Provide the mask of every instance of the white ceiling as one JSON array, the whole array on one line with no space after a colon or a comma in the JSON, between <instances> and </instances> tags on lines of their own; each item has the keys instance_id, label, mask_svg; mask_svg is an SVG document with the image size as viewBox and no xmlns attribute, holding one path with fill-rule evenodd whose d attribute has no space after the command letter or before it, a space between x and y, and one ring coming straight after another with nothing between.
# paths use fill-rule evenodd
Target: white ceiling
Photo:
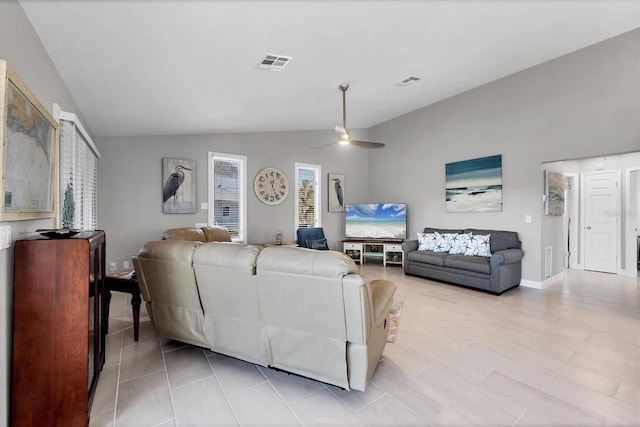
<instances>
[{"instance_id":1,"label":"white ceiling","mask_svg":"<svg viewBox=\"0 0 640 427\"><path fill-rule=\"evenodd\" d=\"M95 137L321 129L331 129L342 121L340 83L351 83L347 98L347 119L350 128L366 128L497 79L640 27L640 0L577 0L321 1L94 0L21 0L20 2ZM266 52L294 57L280 73L256 68ZM411 75L423 79L410 86L397 85Z\"/></svg>"}]
</instances>

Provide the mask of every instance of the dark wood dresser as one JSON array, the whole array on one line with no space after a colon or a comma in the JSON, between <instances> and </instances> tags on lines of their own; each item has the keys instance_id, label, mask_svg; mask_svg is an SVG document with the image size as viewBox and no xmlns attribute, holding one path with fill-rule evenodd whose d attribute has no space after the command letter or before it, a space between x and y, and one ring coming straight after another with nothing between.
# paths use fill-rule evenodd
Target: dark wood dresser
<instances>
[{"instance_id":1,"label":"dark wood dresser","mask_svg":"<svg viewBox=\"0 0 640 427\"><path fill-rule=\"evenodd\" d=\"M105 360L105 284L105 233L101 231L81 232L70 238L52 239L38 235L15 242L14 270L13 332L10 425L15 426L87 426L91 404L100 372Z\"/></svg>"}]
</instances>

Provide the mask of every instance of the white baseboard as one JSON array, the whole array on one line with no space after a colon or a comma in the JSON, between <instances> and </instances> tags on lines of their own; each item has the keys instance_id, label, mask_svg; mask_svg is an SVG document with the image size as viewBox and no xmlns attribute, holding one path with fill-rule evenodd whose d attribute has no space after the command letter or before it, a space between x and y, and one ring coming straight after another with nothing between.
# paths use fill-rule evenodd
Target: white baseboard
<instances>
[{"instance_id":1,"label":"white baseboard","mask_svg":"<svg viewBox=\"0 0 640 427\"><path fill-rule=\"evenodd\" d=\"M638 277L638 270L636 269L634 270L619 270L618 274L627 277Z\"/></svg>"},{"instance_id":2,"label":"white baseboard","mask_svg":"<svg viewBox=\"0 0 640 427\"><path fill-rule=\"evenodd\" d=\"M543 289L550 284L562 279L564 276L564 272L561 273L546 279L542 282L529 280L525 279L521 279L520 286L536 289L540 290Z\"/></svg>"},{"instance_id":3,"label":"white baseboard","mask_svg":"<svg viewBox=\"0 0 640 427\"><path fill-rule=\"evenodd\" d=\"M536 289L542 289L542 282L534 281L525 279L521 279L520 286Z\"/></svg>"}]
</instances>

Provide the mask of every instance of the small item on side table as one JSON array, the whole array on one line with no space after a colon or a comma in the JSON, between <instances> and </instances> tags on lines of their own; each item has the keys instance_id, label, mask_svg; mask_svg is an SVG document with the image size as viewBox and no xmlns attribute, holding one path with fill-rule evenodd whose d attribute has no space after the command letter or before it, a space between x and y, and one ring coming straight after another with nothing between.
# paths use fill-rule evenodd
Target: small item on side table
<instances>
[{"instance_id":1,"label":"small item on side table","mask_svg":"<svg viewBox=\"0 0 640 427\"><path fill-rule=\"evenodd\" d=\"M140 305L142 300L140 291L136 276L135 270L130 269L124 271L107 274L105 277L105 285L108 292L106 294L106 314L107 320L109 315L109 308L112 291L125 292L132 295L131 302L134 326L134 340L138 342L139 334L139 323ZM108 331L108 319L104 325L106 334Z\"/></svg>"}]
</instances>

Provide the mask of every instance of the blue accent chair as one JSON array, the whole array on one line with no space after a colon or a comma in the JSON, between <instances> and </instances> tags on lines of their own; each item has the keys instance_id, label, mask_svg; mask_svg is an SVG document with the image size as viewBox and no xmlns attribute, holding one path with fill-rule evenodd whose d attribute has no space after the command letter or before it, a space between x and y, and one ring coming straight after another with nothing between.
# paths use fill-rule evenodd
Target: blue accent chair
<instances>
[{"instance_id":1,"label":"blue accent chair","mask_svg":"<svg viewBox=\"0 0 640 427\"><path fill-rule=\"evenodd\" d=\"M329 250L325 236L322 227L304 227L297 230L297 246L312 249L325 250Z\"/></svg>"}]
</instances>

